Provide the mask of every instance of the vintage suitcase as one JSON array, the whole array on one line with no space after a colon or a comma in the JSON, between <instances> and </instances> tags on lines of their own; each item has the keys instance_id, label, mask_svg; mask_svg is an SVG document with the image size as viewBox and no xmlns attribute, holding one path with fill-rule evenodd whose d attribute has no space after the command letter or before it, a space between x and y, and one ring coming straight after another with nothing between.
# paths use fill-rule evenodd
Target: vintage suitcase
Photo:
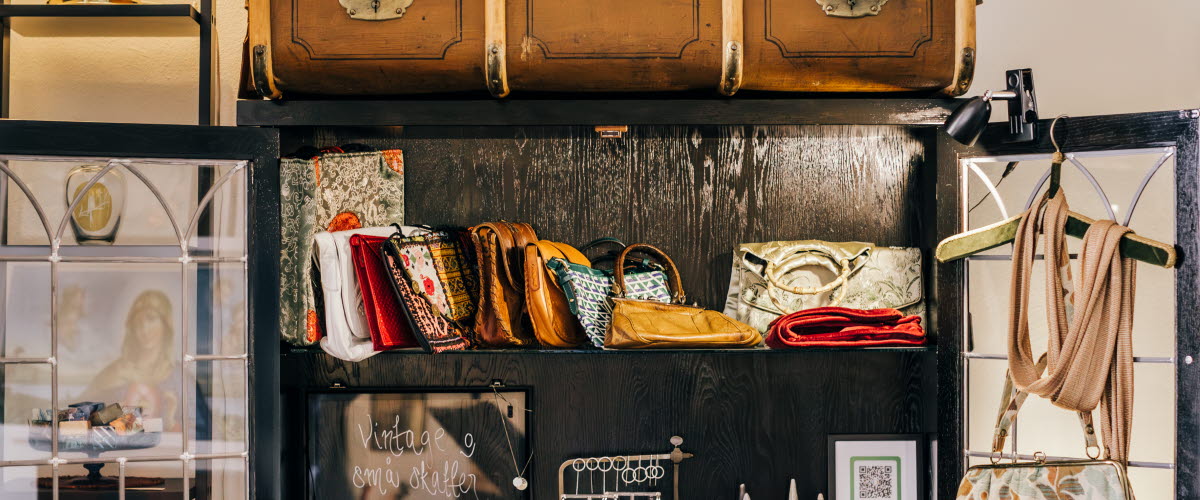
<instances>
[{"instance_id":1,"label":"vintage suitcase","mask_svg":"<svg viewBox=\"0 0 1200 500\"><path fill-rule=\"evenodd\" d=\"M847 92L940 91L954 96L966 92L974 68L974 0L538 0L249 0L246 87L270 99L288 95L386 95L484 90L502 98L512 89L520 91L661 91L714 89L731 96L740 88L773 91Z\"/></svg>"}]
</instances>

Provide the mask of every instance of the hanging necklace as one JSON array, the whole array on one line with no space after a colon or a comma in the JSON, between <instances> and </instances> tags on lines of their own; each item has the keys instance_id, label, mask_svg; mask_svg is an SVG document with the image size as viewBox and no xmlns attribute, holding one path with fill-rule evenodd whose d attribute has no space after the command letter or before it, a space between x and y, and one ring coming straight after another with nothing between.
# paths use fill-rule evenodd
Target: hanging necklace
<instances>
[{"instance_id":1,"label":"hanging necklace","mask_svg":"<svg viewBox=\"0 0 1200 500\"><path fill-rule=\"evenodd\" d=\"M512 482L513 486L518 490L523 491L530 485L524 475L532 461L533 455L533 450L531 449L524 467L520 467L517 461L513 445L508 432L508 423L501 413L501 426L506 438L507 446L513 461L514 469L516 476ZM503 400L508 404L510 409L514 405L498 392L496 384L492 386L498 410L499 408L499 400ZM529 412L533 411L525 407L524 411Z\"/></svg>"}]
</instances>

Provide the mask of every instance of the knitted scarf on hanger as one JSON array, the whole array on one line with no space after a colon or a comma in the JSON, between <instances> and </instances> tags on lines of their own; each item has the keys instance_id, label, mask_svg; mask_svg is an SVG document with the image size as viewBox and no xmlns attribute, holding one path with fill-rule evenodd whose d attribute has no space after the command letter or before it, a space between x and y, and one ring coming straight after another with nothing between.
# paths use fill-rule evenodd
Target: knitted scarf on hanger
<instances>
[{"instance_id":1,"label":"knitted scarf on hanger","mask_svg":"<svg viewBox=\"0 0 1200 500\"><path fill-rule=\"evenodd\" d=\"M1070 262L1066 249L1064 230L1069 206L1061 190L1051 199L1044 193L1022 217L1014 243L1009 326L1009 370L1018 389L1050 399L1057 406L1087 414L1084 419L1090 420L1090 412L1099 405L1106 458L1123 463L1128 461L1133 394L1133 359L1131 334L1134 308L1135 261L1120 256L1119 246L1122 236L1132 231L1111 221L1097 221L1086 232L1080 254L1081 279L1072 293ZM1043 234L1046 265L1046 291L1048 326L1048 343L1045 374L1040 370L1031 349L1028 322L1029 286L1038 237Z\"/></svg>"}]
</instances>

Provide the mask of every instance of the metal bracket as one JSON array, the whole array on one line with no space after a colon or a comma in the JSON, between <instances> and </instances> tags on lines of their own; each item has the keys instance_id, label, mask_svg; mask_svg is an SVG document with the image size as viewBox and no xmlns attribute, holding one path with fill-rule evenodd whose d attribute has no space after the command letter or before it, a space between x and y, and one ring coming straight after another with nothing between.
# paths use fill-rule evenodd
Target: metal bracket
<instances>
[{"instance_id":1,"label":"metal bracket","mask_svg":"<svg viewBox=\"0 0 1200 500\"><path fill-rule=\"evenodd\" d=\"M628 126L622 125L620 126L595 126L595 130L599 135L599 137L609 139L615 139L622 138L625 133L628 132Z\"/></svg>"},{"instance_id":2,"label":"metal bracket","mask_svg":"<svg viewBox=\"0 0 1200 500\"><path fill-rule=\"evenodd\" d=\"M816 0L827 16L835 17L854 18L879 15L882 10L882 6L889 0Z\"/></svg>"},{"instance_id":3,"label":"metal bracket","mask_svg":"<svg viewBox=\"0 0 1200 500\"><path fill-rule=\"evenodd\" d=\"M1031 69L1023 69L1007 70L1006 75L1006 90L1015 93L1014 98L1008 99L1008 118L1010 135L1006 138L1006 142L1029 142L1036 139L1036 126L1038 119L1036 99Z\"/></svg>"},{"instance_id":4,"label":"metal bracket","mask_svg":"<svg viewBox=\"0 0 1200 500\"><path fill-rule=\"evenodd\" d=\"M271 60L269 49L264 45L255 45L252 50L251 78L256 92L261 96L265 98L274 100L282 97L282 93L277 88L274 83L273 73L271 67Z\"/></svg>"},{"instance_id":5,"label":"metal bracket","mask_svg":"<svg viewBox=\"0 0 1200 500\"><path fill-rule=\"evenodd\" d=\"M340 5L346 9L349 16L353 19L371 21L380 21L402 18L409 7L413 4L414 0L339 0Z\"/></svg>"}]
</instances>

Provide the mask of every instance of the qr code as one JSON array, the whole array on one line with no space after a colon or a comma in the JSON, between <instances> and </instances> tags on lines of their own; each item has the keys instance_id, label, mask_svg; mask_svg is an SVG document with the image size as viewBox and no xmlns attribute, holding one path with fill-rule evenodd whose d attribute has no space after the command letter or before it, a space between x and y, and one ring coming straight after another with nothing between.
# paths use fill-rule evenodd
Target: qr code
<instances>
[{"instance_id":1,"label":"qr code","mask_svg":"<svg viewBox=\"0 0 1200 500\"><path fill-rule=\"evenodd\" d=\"M892 500L896 498L893 493L896 491L894 465L860 465L857 471L857 481L858 499L863 500L867 499L874 500Z\"/></svg>"}]
</instances>

